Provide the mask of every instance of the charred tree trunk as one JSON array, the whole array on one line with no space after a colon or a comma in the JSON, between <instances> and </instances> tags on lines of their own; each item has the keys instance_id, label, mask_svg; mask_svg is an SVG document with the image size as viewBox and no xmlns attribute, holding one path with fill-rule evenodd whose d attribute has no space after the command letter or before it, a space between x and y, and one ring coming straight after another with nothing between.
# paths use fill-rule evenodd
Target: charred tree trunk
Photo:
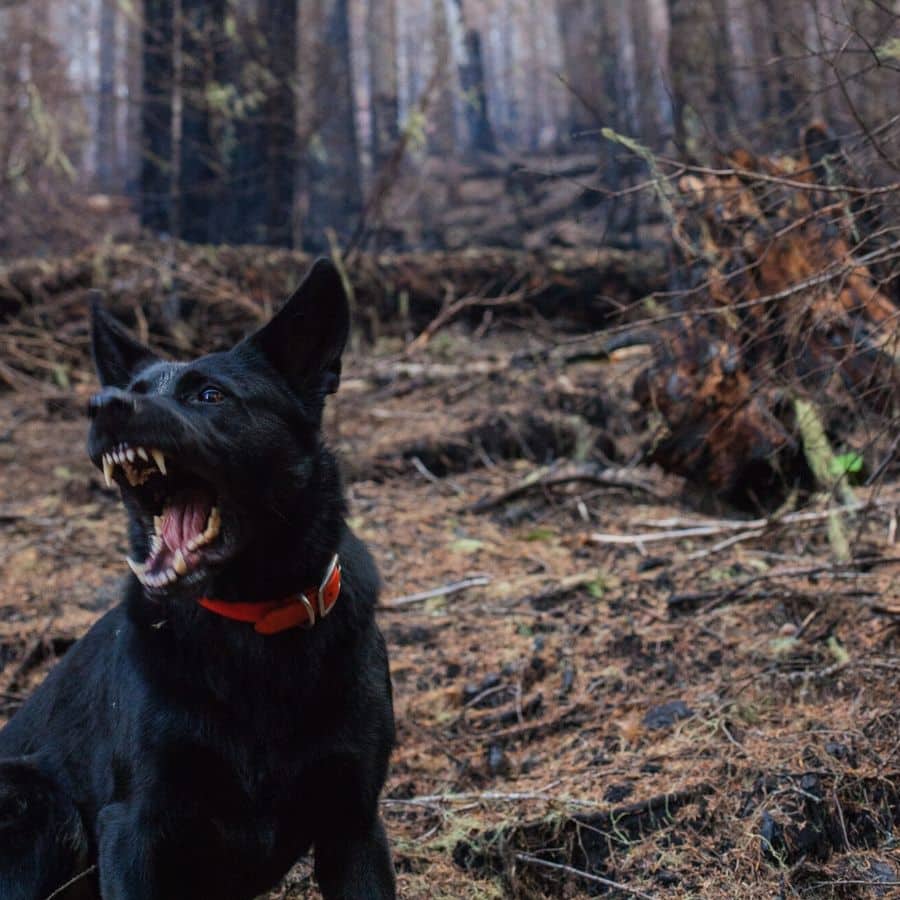
<instances>
[{"instance_id":1,"label":"charred tree trunk","mask_svg":"<svg viewBox=\"0 0 900 900\"><path fill-rule=\"evenodd\" d=\"M434 50L436 69L439 73L434 105L429 146L433 153L440 156L449 156L455 153L457 141L454 91L453 54L452 38L446 0L432 0L432 39Z\"/></svg>"},{"instance_id":2,"label":"charred tree trunk","mask_svg":"<svg viewBox=\"0 0 900 900\"><path fill-rule=\"evenodd\" d=\"M373 170L377 173L389 156L399 137L399 107L398 100L396 0L370 0L368 13L367 30L371 103L370 117L371 123Z\"/></svg>"},{"instance_id":3,"label":"charred tree trunk","mask_svg":"<svg viewBox=\"0 0 900 900\"><path fill-rule=\"evenodd\" d=\"M687 148L686 110L688 106L689 78L691 51L690 37L693 26L687 0L668 0L670 23L669 56L673 129L675 144L683 154Z\"/></svg>"},{"instance_id":4,"label":"charred tree trunk","mask_svg":"<svg viewBox=\"0 0 900 900\"><path fill-rule=\"evenodd\" d=\"M308 214L303 228L304 244L317 252L327 248L326 229L332 228L340 240L348 237L356 225L362 208L360 174L351 67L348 0L318 0L322 31L319 36L320 46L316 61L314 94L316 115L320 116L307 153L306 176L309 200Z\"/></svg>"},{"instance_id":5,"label":"charred tree trunk","mask_svg":"<svg viewBox=\"0 0 900 900\"><path fill-rule=\"evenodd\" d=\"M295 90L297 55L296 37L297 29L297 0L267 0L265 25L270 56L270 69L273 81L266 101L265 234L266 243L291 247L293 235L293 211L297 157Z\"/></svg>"},{"instance_id":6,"label":"charred tree trunk","mask_svg":"<svg viewBox=\"0 0 900 900\"><path fill-rule=\"evenodd\" d=\"M481 36L476 29L468 29L465 37L466 60L460 71L462 86L467 96L466 111L470 145L473 150L491 153L496 152L497 146L488 108L488 99L485 84L485 78Z\"/></svg>"},{"instance_id":7,"label":"charred tree trunk","mask_svg":"<svg viewBox=\"0 0 900 900\"><path fill-rule=\"evenodd\" d=\"M117 107L115 74L117 1L113 0L103 0L101 5L99 43L99 93L97 139L97 178L100 188L107 192L112 191L116 165L116 111Z\"/></svg>"},{"instance_id":8,"label":"charred tree trunk","mask_svg":"<svg viewBox=\"0 0 900 900\"><path fill-rule=\"evenodd\" d=\"M174 14L172 0L145 0L143 99L141 118L142 131L141 200L141 222L148 228L161 232L170 231L172 220L171 197L171 180L173 156L172 126L173 112L174 52Z\"/></svg>"},{"instance_id":9,"label":"charred tree trunk","mask_svg":"<svg viewBox=\"0 0 900 900\"><path fill-rule=\"evenodd\" d=\"M713 89L710 99L714 113L716 133L723 141L735 125L735 114L737 103L733 74L735 68L733 51L729 27L729 14L727 0L711 0L711 20L710 43L713 61Z\"/></svg>"},{"instance_id":10,"label":"charred tree trunk","mask_svg":"<svg viewBox=\"0 0 900 900\"><path fill-rule=\"evenodd\" d=\"M179 216L181 235L185 240L202 243L214 240L217 235L214 220L217 210L216 198L219 172L216 148L213 139L209 95L209 88L219 67L217 56L220 52L221 41L217 32L225 14L225 0L182 0L183 21L182 32L181 96L182 100L181 137L179 144L180 164L178 168L180 180L178 195L180 205Z\"/></svg>"},{"instance_id":11,"label":"charred tree trunk","mask_svg":"<svg viewBox=\"0 0 900 900\"><path fill-rule=\"evenodd\" d=\"M602 124L611 124L608 113L615 102L615 93L607 93L608 83L606 70L610 56L615 56L615 43L601 41L602 25L608 17L608 4L603 4L602 10L590 0L558 0L559 27L565 62L564 81L569 94L569 110L564 129L573 140L597 142L597 131Z\"/></svg>"},{"instance_id":12,"label":"charred tree trunk","mask_svg":"<svg viewBox=\"0 0 900 900\"><path fill-rule=\"evenodd\" d=\"M125 59L124 63L126 75L127 91L127 104L125 120L126 143L124 181L126 191L130 195L137 193L141 169L141 124L143 84L143 61L142 46L144 27L142 5L138 5L127 16Z\"/></svg>"},{"instance_id":13,"label":"charred tree trunk","mask_svg":"<svg viewBox=\"0 0 900 900\"><path fill-rule=\"evenodd\" d=\"M464 57L459 66L459 77L464 99L465 119L468 132L468 144L471 151L493 153L497 148L488 110L488 99L485 82L485 76L481 34L467 22L463 0L456 0L461 21L465 32L464 41Z\"/></svg>"},{"instance_id":14,"label":"charred tree trunk","mask_svg":"<svg viewBox=\"0 0 900 900\"><path fill-rule=\"evenodd\" d=\"M230 8L229 15L233 17L238 38L229 41L222 55L218 81L233 90L236 102L225 124L227 148L223 152L223 168L227 197L222 201L220 227L223 240L228 243L255 243L264 241L265 233L266 207L263 180L266 168L265 127L259 97L261 87L258 77L258 46L262 44L262 5L254 0L240 9Z\"/></svg>"}]
</instances>

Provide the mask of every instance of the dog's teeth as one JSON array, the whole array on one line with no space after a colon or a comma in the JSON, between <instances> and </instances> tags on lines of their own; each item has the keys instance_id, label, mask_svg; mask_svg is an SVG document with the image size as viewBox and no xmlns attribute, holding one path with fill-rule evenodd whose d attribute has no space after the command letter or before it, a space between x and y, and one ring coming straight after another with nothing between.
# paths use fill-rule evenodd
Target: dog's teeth
<instances>
[{"instance_id":1,"label":"dog's teeth","mask_svg":"<svg viewBox=\"0 0 900 900\"><path fill-rule=\"evenodd\" d=\"M161 474L166 475L167 473L165 462L165 457L162 451L153 448L150 452Z\"/></svg>"},{"instance_id":2,"label":"dog's teeth","mask_svg":"<svg viewBox=\"0 0 900 900\"><path fill-rule=\"evenodd\" d=\"M161 533L162 531L164 520L162 516L157 515L153 517L154 528L157 533Z\"/></svg>"},{"instance_id":3,"label":"dog's teeth","mask_svg":"<svg viewBox=\"0 0 900 900\"><path fill-rule=\"evenodd\" d=\"M103 473L107 487L113 487L112 473L113 471L113 463L111 459L108 455L104 455L102 459Z\"/></svg>"},{"instance_id":4,"label":"dog's teeth","mask_svg":"<svg viewBox=\"0 0 900 900\"><path fill-rule=\"evenodd\" d=\"M163 542L161 535L157 534L154 534L151 539L151 554L154 555L158 554L162 548Z\"/></svg>"},{"instance_id":5,"label":"dog's teeth","mask_svg":"<svg viewBox=\"0 0 900 900\"><path fill-rule=\"evenodd\" d=\"M174 570L180 577L187 573L188 568L181 549L175 551L174 562Z\"/></svg>"},{"instance_id":6,"label":"dog's teeth","mask_svg":"<svg viewBox=\"0 0 900 900\"><path fill-rule=\"evenodd\" d=\"M136 450L138 456L143 460L149 462L149 456L146 450L142 446Z\"/></svg>"},{"instance_id":7,"label":"dog's teeth","mask_svg":"<svg viewBox=\"0 0 900 900\"><path fill-rule=\"evenodd\" d=\"M175 581L178 576L174 568L169 568L165 574L165 583L171 583Z\"/></svg>"},{"instance_id":8,"label":"dog's teeth","mask_svg":"<svg viewBox=\"0 0 900 900\"><path fill-rule=\"evenodd\" d=\"M210 512L207 525L203 533L204 543L207 543L216 537L220 530L221 519L218 507L214 506Z\"/></svg>"},{"instance_id":9,"label":"dog's teeth","mask_svg":"<svg viewBox=\"0 0 900 900\"><path fill-rule=\"evenodd\" d=\"M134 449L129 448L126 452L126 455L129 462L134 462L136 457L136 453Z\"/></svg>"},{"instance_id":10,"label":"dog's teeth","mask_svg":"<svg viewBox=\"0 0 900 900\"><path fill-rule=\"evenodd\" d=\"M129 567L134 574L139 577L143 574L146 568L146 564L139 563L129 557L126 557L126 561Z\"/></svg>"}]
</instances>

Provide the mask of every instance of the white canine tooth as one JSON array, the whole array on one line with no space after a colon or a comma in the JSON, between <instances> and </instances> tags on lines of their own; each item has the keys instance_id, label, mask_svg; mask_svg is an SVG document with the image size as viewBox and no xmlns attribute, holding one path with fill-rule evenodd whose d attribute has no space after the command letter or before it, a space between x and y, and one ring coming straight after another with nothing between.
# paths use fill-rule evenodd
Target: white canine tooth
<instances>
[{"instance_id":1,"label":"white canine tooth","mask_svg":"<svg viewBox=\"0 0 900 900\"><path fill-rule=\"evenodd\" d=\"M129 462L134 462L136 455L135 451L130 448L126 452L127 458Z\"/></svg>"},{"instance_id":2,"label":"white canine tooth","mask_svg":"<svg viewBox=\"0 0 900 900\"><path fill-rule=\"evenodd\" d=\"M174 559L174 570L177 575L182 576L187 573L188 568L181 549L180 548L175 552Z\"/></svg>"},{"instance_id":3,"label":"white canine tooth","mask_svg":"<svg viewBox=\"0 0 900 900\"><path fill-rule=\"evenodd\" d=\"M102 461L103 471L104 477L107 487L113 487L112 473L113 471L113 463L108 455L104 455Z\"/></svg>"},{"instance_id":4,"label":"white canine tooth","mask_svg":"<svg viewBox=\"0 0 900 900\"><path fill-rule=\"evenodd\" d=\"M162 451L154 448L150 452L157 467L163 476L167 474L165 462L165 457Z\"/></svg>"},{"instance_id":5,"label":"white canine tooth","mask_svg":"<svg viewBox=\"0 0 900 900\"><path fill-rule=\"evenodd\" d=\"M143 447L139 447L136 452L139 457L143 460L149 462L149 456L147 452Z\"/></svg>"},{"instance_id":6,"label":"white canine tooth","mask_svg":"<svg viewBox=\"0 0 900 900\"><path fill-rule=\"evenodd\" d=\"M144 564L136 562L136 561L126 556L126 561L129 567L134 574L140 578L146 568Z\"/></svg>"}]
</instances>

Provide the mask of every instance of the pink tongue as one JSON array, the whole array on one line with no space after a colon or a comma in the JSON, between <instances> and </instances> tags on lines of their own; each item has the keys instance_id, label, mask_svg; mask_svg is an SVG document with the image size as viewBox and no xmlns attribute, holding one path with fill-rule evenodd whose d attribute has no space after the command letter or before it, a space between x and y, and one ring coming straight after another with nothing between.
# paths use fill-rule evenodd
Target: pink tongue
<instances>
[{"instance_id":1,"label":"pink tongue","mask_svg":"<svg viewBox=\"0 0 900 900\"><path fill-rule=\"evenodd\" d=\"M185 547L194 538L203 533L211 510L211 505L208 498L200 494L181 494L174 498L170 504L163 509L163 522L161 530L164 542L173 551Z\"/></svg>"}]
</instances>

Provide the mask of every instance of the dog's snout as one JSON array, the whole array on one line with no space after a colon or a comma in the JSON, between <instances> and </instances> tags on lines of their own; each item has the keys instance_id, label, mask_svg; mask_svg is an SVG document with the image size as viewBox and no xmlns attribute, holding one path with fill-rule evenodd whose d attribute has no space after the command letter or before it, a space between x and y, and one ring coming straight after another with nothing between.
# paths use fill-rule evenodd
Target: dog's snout
<instances>
[{"instance_id":1,"label":"dog's snout","mask_svg":"<svg viewBox=\"0 0 900 900\"><path fill-rule=\"evenodd\" d=\"M137 410L137 399L134 395L115 388L106 388L91 397L88 406L88 416L93 419L97 417L101 411L117 414L123 417L130 415Z\"/></svg>"}]
</instances>

